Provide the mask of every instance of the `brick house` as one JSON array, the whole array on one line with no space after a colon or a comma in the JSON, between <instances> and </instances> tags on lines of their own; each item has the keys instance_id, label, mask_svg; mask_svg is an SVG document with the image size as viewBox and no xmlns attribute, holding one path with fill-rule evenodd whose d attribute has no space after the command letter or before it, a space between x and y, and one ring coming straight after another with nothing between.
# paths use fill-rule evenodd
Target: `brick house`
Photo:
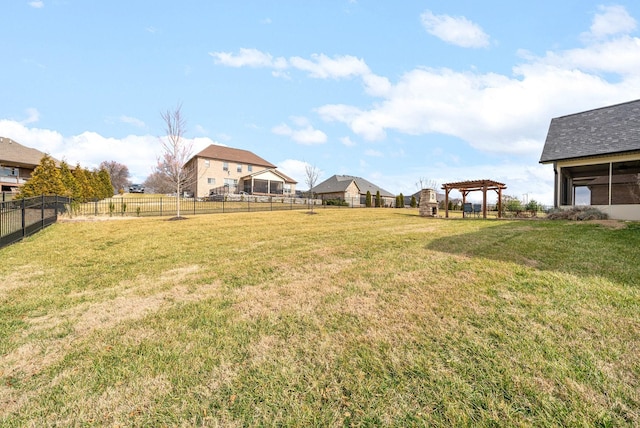
<instances>
[{"instance_id":1,"label":"brick house","mask_svg":"<svg viewBox=\"0 0 640 428\"><path fill-rule=\"evenodd\" d=\"M368 181L362 178L348 175L335 175L320 183L309 190L318 197L324 200L333 200L338 199L346 202L351 206L364 206L366 203L366 196L368 190L372 197L372 204L375 204L375 196L379 190L381 197L383 206L395 206L395 195Z\"/></svg>"},{"instance_id":2,"label":"brick house","mask_svg":"<svg viewBox=\"0 0 640 428\"><path fill-rule=\"evenodd\" d=\"M186 167L195 169L195 182L185 189L196 197L206 197L212 194L236 194L242 192L253 195L280 196L294 196L296 181L277 170L277 166L256 155L250 151L217 145L211 145L195 155L187 162Z\"/></svg>"}]
</instances>

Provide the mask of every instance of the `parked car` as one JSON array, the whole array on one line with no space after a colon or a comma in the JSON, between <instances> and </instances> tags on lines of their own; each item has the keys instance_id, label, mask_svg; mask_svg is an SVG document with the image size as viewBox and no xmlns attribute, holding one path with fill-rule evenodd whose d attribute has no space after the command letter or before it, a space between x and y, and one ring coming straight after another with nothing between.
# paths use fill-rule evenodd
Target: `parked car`
<instances>
[{"instance_id":1,"label":"parked car","mask_svg":"<svg viewBox=\"0 0 640 428\"><path fill-rule=\"evenodd\" d=\"M144 187L140 184L131 184L129 188L129 193L144 193Z\"/></svg>"}]
</instances>

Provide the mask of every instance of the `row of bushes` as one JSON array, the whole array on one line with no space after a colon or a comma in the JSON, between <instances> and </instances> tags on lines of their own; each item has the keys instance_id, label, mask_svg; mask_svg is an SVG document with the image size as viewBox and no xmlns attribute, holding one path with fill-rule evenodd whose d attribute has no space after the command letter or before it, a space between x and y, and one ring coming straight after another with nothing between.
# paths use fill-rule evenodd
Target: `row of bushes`
<instances>
[{"instance_id":1,"label":"row of bushes","mask_svg":"<svg viewBox=\"0 0 640 428\"><path fill-rule=\"evenodd\" d=\"M27 182L21 188L16 198L24 198L45 195L58 195L72 198L76 201L83 202L94 199L103 199L113 196L114 191L109 173L104 169L90 171L83 168L78 164L73 171L66 162L62 161L58 169L53 158L45 154Z\"/></svg>"}]
</instances>

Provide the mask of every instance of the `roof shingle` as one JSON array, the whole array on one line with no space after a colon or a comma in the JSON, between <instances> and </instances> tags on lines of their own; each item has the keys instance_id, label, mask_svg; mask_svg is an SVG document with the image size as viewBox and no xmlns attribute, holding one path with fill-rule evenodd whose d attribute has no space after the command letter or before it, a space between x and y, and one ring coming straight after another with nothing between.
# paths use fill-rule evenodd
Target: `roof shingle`
<instances>
[{"instance_id":1,"label":"roof shingle","mask_svg":"<svg viewBox=\"0 0 640 428\"><path fill-rule=\"evenodd\" d=\"M368 190L372 194L376 194L377 191L380 191L381 196L388 197L393 197L394 195L387 191L364 179L359 177L344 175L334 175L311 189L315 193L321 194L326 193L344 192L352 182L355 182L360 191L360 194L366 194Z\"/></svg>"},{"instance_id":2,"label":"roof shingle","mask_svg":"<svg viewBox=\"0 0 640 428\"><path fill-rule=\"evenodd\" d=\"M207 158L233 162L244 164L268 167L269 168L277 168L275 165L249 151L245 150L212 144L195 155L197 157Z\"/></svg>"},{"instance_id":3,"label":"roof shingle","mask_svg":"<svg viewBox=\"0 0 640 428\"><path fill-rule=\"evenodd\" d=\"M24 146L7 137L0 137L0 163L10 164L25 167L34 167L40 164L40 162L45 153L35 149ZM54 159L58 165L60 162Z\"/></svg>"},{"instance_id":4,"label":"roof shingle","mask_svg":"<svg viewBox=\"0 0 640 428\"><path fill-rule=\"evenodd\" d=\"M556 118L552 119L550 125L541 157L539 162L544 163L561 160L638 151L640 150L640 100L628 102Z\"/></svg>"}]
</instances>

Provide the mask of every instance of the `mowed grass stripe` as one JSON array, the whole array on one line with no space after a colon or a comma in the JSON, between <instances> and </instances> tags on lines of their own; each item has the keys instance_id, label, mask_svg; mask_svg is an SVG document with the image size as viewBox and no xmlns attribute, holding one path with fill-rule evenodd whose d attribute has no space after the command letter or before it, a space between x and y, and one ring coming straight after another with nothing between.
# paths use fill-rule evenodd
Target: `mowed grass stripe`
<instances>
[{"instance_id":1,"label":"mowed grass stripe","mask_svg":"<svg viewBox=\"0 0 640 428\"><path fill-rule=\"evenodd\" d=\"M0 420L3 426L46 425L206 426L467 425L594 425L640 425L640 364L638 360L640 321L640 228L633 222L616 229L603 224L538 221L444 220L419 218L414 211L384 209L318 210L314 216L299 211L205 215L175 222L153 218L59 223L16 245L0 250Z\"/></svg>"}]
</instances>

